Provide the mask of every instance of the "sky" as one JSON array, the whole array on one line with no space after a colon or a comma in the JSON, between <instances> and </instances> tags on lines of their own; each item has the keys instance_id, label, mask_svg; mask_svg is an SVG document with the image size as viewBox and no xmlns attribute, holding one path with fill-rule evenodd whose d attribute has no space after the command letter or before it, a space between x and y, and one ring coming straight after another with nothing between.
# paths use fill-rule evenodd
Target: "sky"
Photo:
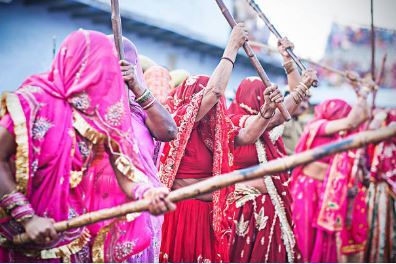
<instances>
[{"instance_id":1,"label":"sky","mask_svg":"<svg viewBox=\"0 0 396 264\"><path fill-rule=\"evenodd\" d=\"M328 35L333 21L346 25L362 25L369 26L371 22L370 17L370 0L256 0L256 2L271 22L275 26L282 36L287 36L295 45L295 49L296 53L303 57L311 58L317 60L322 57L325 48ZM388 28L396 30L396 0L374 0L374 22L375 26ZM272 35L270 39L270 44L275 45L276 41Z\"/></svg>"}]
</instances>

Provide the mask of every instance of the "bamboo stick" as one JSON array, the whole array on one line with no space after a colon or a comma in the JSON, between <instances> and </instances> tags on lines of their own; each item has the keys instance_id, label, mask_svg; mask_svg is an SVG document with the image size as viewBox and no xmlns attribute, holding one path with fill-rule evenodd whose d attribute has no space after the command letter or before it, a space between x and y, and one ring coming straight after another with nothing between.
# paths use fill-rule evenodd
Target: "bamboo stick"
<instances>
[{"instance_id":1,"label":"bamboo stick","mask_svg":"<svg viewBox=\"0 0 396 264\"><path fill-rule=\"evenodd\" d=\"M387 54L386 52L383 56L381 63L381 67L377 77L376 80L376 82L379 88L382 84L384 79L385 71L385 66L387 58ZM371 108L372 118L374 117L374 110L376 107L376 102L375 104L377 92L378 91L377 89L373 91L372 102Z\"/></svg>"},{"instance_id":2,"label":"bamboo stick","mask_svg":"<svg viewBox=\"0 0 396 264\"><path fill-rule=\"evenodd\" d=\"M336 73L337 74L345 78L347 78L347 72L345 71L340 70L330 66L326 65L322 63L316 62L310 59L306 58L301 58L300 56L300 59L316 67L324 69L330 72ZM256 47L263 48L264 48L272 52L276 52L276 49L265 44L258 42L250 41L251 45ZM362 83L363 82L363 78L359 78L356 80L358 83Z\"/></svg>"},{"instance_id":3,"label":"bamboo stick","mask_svg":"<svg viewBox=\"0 0 396 264\"><path fill-rule=\"evenodd\" d=\"M177 202L192 198L198 195L211 192L237 183L261 177L275 174L322 158L329 155L361 147L370 143L376 143L387 139L396 136L396 124L388 127L383 128L373 131L368 131L360 133L334 143L328 144L303 152L290 156L275 160L248 168L209 178L195 184L172 191L169 195L169 199L173 202ZM112 218L124 216L130 213L140 212L148 210L149 200L140 200L118 206L89 213L64 221L59 222L55 224L55 229L60 232L94 223ZM25 232L14 237L14 244L20 244L28 242L30 240Z\"/></svg>"},{"instance_id":4,"label":"bamboo stick","mask_svg":"<svg viewBox=\"0 0 396 264\"><path fill-rule=\"evenodd\" d=\"M279 41L283 38L282 37L273 24L269 21L268 17L264 14L260 7L256 4L254 0L247 0L248 3L258 15L264 22L268 28L276 37ZM306 70L306 67L302 62L298 56L296 56L292 49L288 48L287 47L286 51L299 68L301 72L302 71ZM316 87L318 86L318 82L316 79L313 83L313 86Z\"/></svg>"},{"instance_id":5,"label":"bamboo stick","mask_svg":"<svg viewBox=\"0 0 396 264\"><path fill-rule=\"evenodd\" d=\"M124 52L122 38L122 25L119 7L119 3L118 0L111 0L111 13L112 29L116 48L119 55L119 59L122 60L124 59Z\"/></svg>"},{"instance_id":6,"label":"bamboo stick","mask_svg":"<svg viewBox=\"0 0 396 264\"><path fill-rule=\"evenodd\" d=\"M242 47L245 51L250 60L251 64L253 65L257 72L260 78L267 87L268 87L272 84L271 83L264 69L260 63L257 57L254 53L251 47L248 42L247 40ZM225 18L231 27L232 29L236 24L236 22L222 0L215 0ZM285 120L288 121L292 118L291 117L285 106L283 102L278 104L277 103L277 107L280 112Z\"/></svg>"}]
</instances>

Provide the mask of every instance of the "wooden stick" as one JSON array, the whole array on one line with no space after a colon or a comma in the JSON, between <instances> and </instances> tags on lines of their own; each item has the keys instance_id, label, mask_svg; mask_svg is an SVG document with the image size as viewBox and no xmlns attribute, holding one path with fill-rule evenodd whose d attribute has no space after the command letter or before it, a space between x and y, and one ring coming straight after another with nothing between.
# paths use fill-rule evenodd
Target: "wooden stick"
<instances>
[{"instance_id":1,"label":"wooden stick","mask_svg":"<svg viewBox=\"0 0 396 264\"><path fill-rule=\"evenodd\" d=\"M360 133L334 143L323 145L317 148L279 159L269 161L268 163L259 165L225 174L209 178L195 184L172 191L169 195L169 199L173 202L178 202L184 200L189 199L201 194L209 193L222 188L241 182L275 174L322 158L329 155L361 147L370 143L376 143L392 137L396 135L396 124L388 127L383 128L373 131L368 131ZM54 225L57 232L62 232L67 230L84 226L112 218L119 217L132 213L147 211L149 204L149 200L140 200L118 206L89 213L64 221L59 222ZM14 237L14 244L20 244L29 242L29 238L25 232Z\"/></svg>"},{"instance_id":2,"label":"wooden stick","mask_svg":"<svg viewBox=\"0 0 396 264\"><path fill-rule=\"evenodd\" d=\"M379 88L381 86L384 80L385 72L385 66L387 58L387 54L386 52L383 56L381 63L381 67L377 77L376 80L376 82ZM377 92L379 90L374 90L373 93L372 98L371 113L372 113L371 117L374 118L374 109L376 108L376 104L375 104Z\"/></svg>"},{"instance_id":3,"label":"wooden stick","mask_svg":"<svg viewBox=\"0 0 396 264\"><path fill-rule=\"evenodd\" d=\"M371 0L370 3L370 7L371 7L370 11L371 17L371 77L373 81L376 81L375 70L375 30L374 25L373 4L373 0Z\"/></svg>"},{"instance_id":4,"label":"wooden stick","mask_svg":"<svg viewBox=\"0 0 396 264\"><path fill-rule=\"evenodd\" d=\"M243 46L244 49L252 64L256 70L259 76L265 85L265 86L270 87L271 83L265 71L259 61L257 57L254 53L248 42L249 41L246 41ZM236 22L232 16L222 0L215 0L225 18L231 27L232 29L236 24ZM285 106L283 102L278 104L277 103L277 107L286 121L290 121L291 117Z\"/></svg>"},{"instance_id":5,"label":"wooden stick","mask_svg":"<svg viewBox=\"0 0 396 264\"><path fill-rule=\"evenodd\" d=\"M124 59L124 52L122 38L122 25L119 7L119 3L118 0L111 0L111 13L112 29L116 48L119 55L119 59L122 60Z\"/></svg>"},{"instance_id":6,"label":"wooden stick","mask_svg":"<svg viewBox=\"0 0 396 264\"><path fill-rule=\"evenodd\" d=\"M268 17L264 14L260 7L256 4L254 0L246 0L248 3L258 15L264 22L268 28L276 37L279 41L283 38L282 37L273 24L269 21ZM287 47L286 51L296 64L299 68L301 72L302 71L306 70L306 67L302 62L298 56L296 56L292 49L288 48ZM316 79L313 83L313 86L316 87L318 86L318 82Z\"/></svg>"},{"instance_id":7,"label":"wooden stick","mask_svg":"<svg viewBox=\"0 0 396 264\"><path fill-rule=\"evenodd\" d=\"M52 48L52 58L54 59L56 55L56 37L57 36L53 35L52 40L53 47Z\"/></svg>"},{"instance_id":8,"label":"wooden stick","mask_svg":"<svg viewBox=\"0 0 396 264\"><path fill-rule=\"evenodd\" d=\"M314 66L327 70L327 71L335 73L345 78L347 78L347 72L335 68L312 60L307 58L301 58L300 56L300 59ZM250 44L253 46L261 48L264 48L272 52L276 52L278 51L274 48L262 43L258 42L250 41ZM362 83L363 81L363 79L362 78L358 78L357 81L358 83Z\"/></svg>"}]
</instances>

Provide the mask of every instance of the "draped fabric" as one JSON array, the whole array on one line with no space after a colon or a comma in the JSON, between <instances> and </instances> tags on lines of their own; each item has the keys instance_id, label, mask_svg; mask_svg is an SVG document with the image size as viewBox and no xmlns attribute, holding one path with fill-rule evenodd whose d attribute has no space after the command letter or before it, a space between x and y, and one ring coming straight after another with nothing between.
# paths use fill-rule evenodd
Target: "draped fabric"
<instances>
[{"instance_id":1,"label":"draped fabric","mask_svg":"<svg viewBox=\"0 0 396 264\"><path fill-rule=\"evenodd\" d=\"M209 76L191 76L170 94L166 107L173 116L178 128L177 139L165 144L161 159L160 172L160 180L169 188L171 188L184 154L188 142L193 129L203 96L206 91L206 86L209 80ZM225 100L223 96L214 107L200 120L196 126L201 140L205 145L211 152L213 157L213 164L212 175L215 176L231 171L233 159L234 138L236 133L231 121L227 116ZM222 233L225 229L222 212L227 194L231 188L226 188L220 191L216 191L212 194L213 200L213 227L217 239L216 243L219 253L224 250L221 239Z\"/></svg>"},{"instance_id":2,"label":"draped fabric","mask_svg":"<svg viewBox=\"0 0 396 264\"><path fill-rule=\"evenodd\" d=\"M232 224L232 229L229 235L231 262L278 262L297 261L298 250L296 246L292 230L291 207L291 197L287 187L289 176L285 171L264 180L268 193L262 194L255 188L241 184L237 184L235 192L229 195L226 212ZM234 168L240 169L286 156L281 136L283 127L279 126L269 131L265 131L255 144L236 148L234 160ZM266 88L260 79L255 77L250 77L243 80L239 86L235 97L228 110L235 126L244 127L248 117L258 114L261 106L264 102L264 92Z\"/></svg>"},{"instance_id":3,"label":"draped fabric","mask_svg":"<svg viewBox=\"0 0 396 264\"><path fill-rule=\"evenodd\" d=\"M292 192L294 200L293 209L293 217L296 224L295 232L301 249L304 261L321 262L329 262L340 261L347 255L360 252L364 249L367 238L366 198L366 190L358 176L357 150L337 154L325 160L329 167L323 181L311 178L303 174L303 166L298 167L293 170ZM345 102L338 99L332 99L323 102L315 108L315 118L307 126L296 149L297 153L316 147L322 144L340 139L342 133L328 136L324 136L327 122L347 117L351 107Z\"/></svg>"},{"instance_id":4,"label":"draped fabric","mask_svg":"<svg viewBox=\"0 0 396 264\"><path fill-rule=\"evenodd\" d=\"M18 190L26 195L38 215L50 217L59 221L87 212L87 194L80 184L85 176L89 176L93 172L87 169L94 156L94 147L102 145L117 170L132 181L137 183L150 181L142 172L145 168L141 161L129 112L128 98L121 74L115 49L107 37L99 32L81 30L71 33L62 44L49 72L29 77L16 92L3 96L1 115L12 120L17 146L15 175ZM108 261L114 260L121 261L145 248L150 241L151 231L139 225L144 219L130 222L120 219L112 222L108 227L127 232L102 237L103 251L90 253L86 248L90 236L86 227L62 233L58 239L49 245L42 245L38 247L27 243L25 252L33 250L38 257L48 259L69 258L71 254L78 254L85 259L73 259L77 261L88 261L91 257ZM20 227L15 227L15 223L6 216L2 218L1 231L6 237L21 231ZM133 247L128 247L129 251L121 251L124 245L133 241ZM129 201L125 193L117 202ZM109 251L110 244L120 251ZM115 191L121 193L119 185L115 185ZM108 171L115 177L114 170Z\"/></svg>"},{"instance_id":5,"label":"draped fabric","mask_svg":"<svg viewBox=\"0 0 396 264\"><path fill-rule=\"evenodd\" d=\"M370 184L368 192L368 219L370 227L368 241L365 252L365 257L364 261L369 262L396 262L396 171L395 167L396 161L396 137L376 144L369 147L370 162ZM381 126L387 126L395 123L396 119L396 109L391 109L387 114L386 119Z\"/></svg>"}]
</instances>

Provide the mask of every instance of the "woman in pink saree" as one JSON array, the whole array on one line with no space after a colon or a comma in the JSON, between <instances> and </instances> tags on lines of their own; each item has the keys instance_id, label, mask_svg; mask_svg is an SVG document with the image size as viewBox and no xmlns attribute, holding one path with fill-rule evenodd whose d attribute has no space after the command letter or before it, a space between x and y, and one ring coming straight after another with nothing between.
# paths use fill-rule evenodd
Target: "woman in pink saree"
<instances>
[{"instance_id":1,"label":"woman in pink saree","mask_svg":"<svg viewBox=\"0 0 396 264\"><path fill-rule=\"evenodd\" d=\"M297 242L304 262L334 262L341 261L341 255L356 252L357 248L364 244L364 233L368 228L364 221L366 213L360 209L364 206L364 188L356 179L356 174L352 170L354 158L348 157L353 152L345 152L331 157L327 157L318 161L293 169L291 191L293 199L292 210ZM315 117L307 126L296 148L297 153L328 143L333 142L356 128L368 118L364 113L368 110L364 99L360 98L357 104L352 109L345 101L338 99L326 100L315 108ZM357 193L351 203L348 202L348 189L352 190L356 186ZM352 207L352 219L345 217ZM351 226L351 220L355 225Z\"/></svg>"},{"instance_id":2,"label":"woman in pink saree","mask_svg":"<svg viewBox=\"0 0 396 264\"><path fill-rule=\"evenodd\" d=\"M170 205L165 197L167 192L150 184L152 176L147 172L136 142L129 111L128 99L115 50L106 36L98 32L80 30L69 35L61 46L49 72L29 77L16 92L3 95L1 102L0 143L4 147L0 152L0 175L2 184L0 190L1 219L0 224L1 248L0 257L3 262L58 262L62 261L85 262L99 261L114 262L121 262L142 251L150 244L152 232L146 223L148 215L135 216L132 222L131 217L114 219L103 222L100 230L96 235L97 225L79 228L57 234L52 224L91 211L89 204L93 197L86 181L101 173L95 163L99 156L107 155L106 162L114 168L110 173L108 186L102 189L104 196L112 197L100 207L109 207L135 199L146 198L153 199L149 210L153 213L162 213ZM12 244L12 236L25 230L33 242L16 246Z\"/></svg>"}]
</instances>

